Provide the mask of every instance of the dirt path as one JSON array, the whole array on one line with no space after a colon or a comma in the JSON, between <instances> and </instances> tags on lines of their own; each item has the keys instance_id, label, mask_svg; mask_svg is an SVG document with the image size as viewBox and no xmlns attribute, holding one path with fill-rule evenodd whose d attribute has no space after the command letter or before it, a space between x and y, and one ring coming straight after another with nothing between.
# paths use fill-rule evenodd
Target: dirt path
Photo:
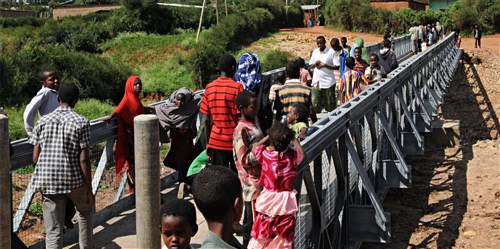
<instances>
[{"instance_id":1,"label":"dirt path","mask_svg":"<svg viewBox=\"0 0 500 249\"><path fill-rule=\"evenodd\" d=\"M446 95L440 118L460 120L461 145L453 148L426 148L425 156L409 158L408 162L413 166L413 187L409 189L399 189L391 190L384 203L384 208L392 214L392 244L363 244L364 248L500 248L500 153L498 129L500 128L499 120L500 106L500 34L482 37L482 49L474 49L474 38L463 38L461 47L465 49L466 59L459 67ZM378 42L383 38L377 35L330 30L322 27L285 30L269 39L275 39L264 46L252 45L253 49L278 49L288 51L294 55L308 59L310 51L316 47L315 40L318 35L324 35L328 40L334 37L347 36L350 45L357 36L362 36L367 44ZM471 63L472 55L477 55L483 63L476 65Z\"/></svg>"},{"instance_id":2,"label":"dirt path","mask_svg":"<svg viewBox=\"0 0 500 249\"><path fill-rule=\"evenodd\" d=\"M371 34L343 31L339 31L326 28L323 25L318 27L306 28L283 29L273 37L264 39L262 40L273 40L273 42L267 43L257 43L250 46L248 50L271 50L275 49L289 52L294 56L306 59L310 59L310 52L317 46L315 44L317 36L322 35L329 41L333 38L339 38L345 36L348 40L348 44L352 45L354 41L357 37L361 37L365 40L365 45L381 42L384 39L382 35ZM500 51L500 34L485 36L482 39L482 49L473 49L473 51L483 51L489 49L496 52L497 56ZM474 38L462 38L462 48L474 48Z\"/></svg>"}]
</instances>

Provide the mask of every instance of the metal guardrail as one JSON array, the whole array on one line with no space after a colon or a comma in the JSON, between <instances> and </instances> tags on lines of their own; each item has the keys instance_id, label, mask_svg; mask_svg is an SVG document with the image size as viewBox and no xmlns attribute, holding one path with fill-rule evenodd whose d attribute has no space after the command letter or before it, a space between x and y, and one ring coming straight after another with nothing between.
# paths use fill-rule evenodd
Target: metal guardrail
<instances>
[{"instance_id":1,"label":"metal guardrail","mask_svg":"<svg viewBox=\"0 0 500 249\"><path fill-rule=\"evenodd\" d=\"M350 240L348 235L347 222L352 213L359 217L364 207L353 209L347 200L351 200L352 191L358 189L356 199L368 201L366 195L370 182L382 173L386 183L395 173L394 168L400 167L406 177L410 172L404 162L403 152L396 153L399 160L392 160L394 152L389 150L388 140L393 147L403 140L405 145L413 141L422 141L417 137L412 140L412 132L407 130L413 122L403 120L403 116L394 115L395 111L407 110L417 123L412 126L430 123L431 114L440 99L433 97L443 91L437 91L431 80L441 75L429 76L436 73L435 68L441 66L432 59L443 54L433 55L447 44L451 44L448 39L431 48L409 63L402 64L399 69L389 75L392 79L388 81L376 83L372 87L350 102L342 106L310 127L311 135L303 142L308 161L302 165L297 186L300 191L300 212L297 218L295 248L319 247L328 241L345 246ZM113 164L113 146L117 129L116 120L108 124L94 119L91 123L91 144L93 148L91 155L92 160L96 162L92 184L94 194L98 194L106 168ZM11 143L15 152L11 157L11 171L21 169L32 165L32 146L28 143L26 138ZM18 232L33 199L34 193L29 179L25 192L13 218L13 231ZM394 40L394 48L399 61L411 54L411 43L408 36ZM387 227L390 222L375 195L373 186L369 196L377 209L369 211L375 214L380 227ZM107 200L110 206L121 198L126 181L122 181L116 192L114 200ZM414 84L406 84L404 89L414 95L394 94L394 90L403 88L402 84L411 79L419 79ZM391 132L401 131L403 135L399 138L381 134L382 129L389 126ZM412 100L409 108L395 107L400 95L404 101ZM370 53L381 48L381 44L366 46ZM367 177L364 173L356 173L360 166L370 170ZM273 76L285 69L280 68L263 74ZM389 117L384 124L374 118ZM401 186L409 186L407 180L400 182ZM359 151L358 157L351 156L355 151ZM306 166L314 161L313 167ZM400 121L402 126L394 125Z\"/></svg>"},{"instance_id":2,"label":"metal guardrail","mask_svg":"<svg viewBox=\"0 0 500 249\"><path fill-rule=\"evenodd\" d=\"M424 142L421 133L430 131L430 123L443 99L447 87L457 67L460 54L454 40L454 34L450 34L447 38L425 51L403 63L385 79L372 85L355 98L341 106L311 126L308 137L302 144L308 159L300 166L299 175L296 186L300 194L294 248L358 248L362 242L391 242L391 213L385 212L381 204L389 188L407 188L411 186L411 166L405 162L405 155L423 154Z\"/></svg>"}]
</instances>

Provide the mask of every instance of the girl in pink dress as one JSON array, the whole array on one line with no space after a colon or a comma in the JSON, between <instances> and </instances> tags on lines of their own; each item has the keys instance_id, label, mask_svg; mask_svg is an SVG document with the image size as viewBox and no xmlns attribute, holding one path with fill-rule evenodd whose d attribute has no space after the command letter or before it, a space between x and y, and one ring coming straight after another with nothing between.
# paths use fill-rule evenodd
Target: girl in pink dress
<instances>
[{"instance_id":1,"label":"girl in pink dress","mask_svg":"<svg viewBox=\"0 0 500 249\"><path fill-rule=\"evenodd\" d=\"M255 219L251 234L252 238L249 243L248 248L292 248L294 236L295 214L298 210L294 182L297 176L297 168L304 158L303 150L295 136L294 132L284 124L277 122L269 129L269 145L262 144L256 147L253 151L258 161L262 165L262 169L259 184L264 187L255 204L255 209L258 213ZM294 147L289 146L292 140Z\"/></svg>"}]
</instances>

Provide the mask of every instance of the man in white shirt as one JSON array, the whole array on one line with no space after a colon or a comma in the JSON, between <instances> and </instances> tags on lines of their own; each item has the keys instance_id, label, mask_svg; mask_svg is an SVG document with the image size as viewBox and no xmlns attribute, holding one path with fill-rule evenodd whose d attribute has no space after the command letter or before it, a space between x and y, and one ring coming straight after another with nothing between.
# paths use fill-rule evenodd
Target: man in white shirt
<instances>
[{"instance_id":1,"label":"man in white shirt","mask_svg":"<svg viewBox=\"0 0 500 249\"><path fill-rule=\"evenodd\" d=\"M335 54L332 49L326 47L326 41L324 36L317 36L316 42L318 47L312 53L309 63L310 67L314 70L311 86L313 87L312 92L312 100L316 113L322 112L323 107L328 112L334 110L336 106L335 90L334 61Z\"/></svg>"},{"instance_id":2,"label":"man in white shirt","mask_svg":"<svg viewBox=\"0 0 500 249\"><path fill-rule=\"evenodd\" d=\"M412 42L412 50L414 54L417 54L419 51L419 27L415 25L409 29L410 34L410 38Z\"/></svg>"},{"instance_id":3,"label":"man in white shirt","mask_svg":"<svg viewBox=\"0 0 500 249\"><path fill-rule=\"evenodd\" d=\"M26 131L29 137L31 137L31 133L33 129L35 117L38 112L39 118L54 111L59 105L57 92L59 88L59 82L57 74L54 70L48 69L50 70L43 70L39 72L38 77L42 86L35 96L26 107L23 115L24 125Z\"/></svg>"}]
</instances>

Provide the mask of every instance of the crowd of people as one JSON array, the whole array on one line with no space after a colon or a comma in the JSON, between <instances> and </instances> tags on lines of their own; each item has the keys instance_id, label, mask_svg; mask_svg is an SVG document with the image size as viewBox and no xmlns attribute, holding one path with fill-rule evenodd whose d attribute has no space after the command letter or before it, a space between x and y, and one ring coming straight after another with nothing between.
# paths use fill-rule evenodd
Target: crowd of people
<instances>
[{"instance_id":1,"label":"crowd of people","mask_svg":"<svg viewBox=\"0 0 500 249\"><path fill-rule=\"evenodd\" d=\"M438 22L434 23L430 23L426 25L422 24L418 25L415 25L409 29L410 38L412 41L412 50L414 54L425 51L428 47L438 42L439 40L444 38L445 32L444 27Z\"/></svg>"},{"instance_id":2,"label":"crowd of people","mask_svg":"<svg viewBox=\"0 0 500 249\"><path fill-rule=\"evenodd\" d=\"M194 92L186 88L177 89L163 104L152 107L141 104L142 80L137 76L130 76L125 84L125 93L117 108L109 115L100 120L108 122L116 118L119 125L115 149L116 179L127 178L129 193L134 193L134 117L146 113L157 114L162 132L167 134L171 146L169 152L163 161L164 165L177 170L179 175L178 200L168 200L163 206L160 227L163 240L167 248L189 248L190 239L198 230L194 208L184 197L191 193L197 206L207 221L209 232L201 248L291 248L293 244L295 215L298 210L294 185L298 166L305 160L300 141L307 139L309 125L317 121L317 113L330 111L352 99L399 66L389 39L384 40L382 49L377 53L367 54L363 39L359 38L350 47L345 37L331 39L328 48L325 36L318 36L308 63L302 58L287 62L284 73L262 76L258 55L246 52L238 61L228 53L219 58L219 77L207 85L203 92ZM80 228L80 248L92 248L92 215L94 208L89 158L89 121L75 112L74 108L79 96L79 89L73 84L60 84L55 70L41 70L39 77L42 88L28 105L24 114L25 126L34 149L35 172L33 177L35 189L42 193L47 248L62 248L63 229L71 228L75 207L78 212ZM242 232L243 246L233 239L233 232ZM205 117L199 132L195 124L200 113ZM40 120L33 125L37 112ZM240 225L241 215L244 222Z\"/></svg>"}]
</instances>

